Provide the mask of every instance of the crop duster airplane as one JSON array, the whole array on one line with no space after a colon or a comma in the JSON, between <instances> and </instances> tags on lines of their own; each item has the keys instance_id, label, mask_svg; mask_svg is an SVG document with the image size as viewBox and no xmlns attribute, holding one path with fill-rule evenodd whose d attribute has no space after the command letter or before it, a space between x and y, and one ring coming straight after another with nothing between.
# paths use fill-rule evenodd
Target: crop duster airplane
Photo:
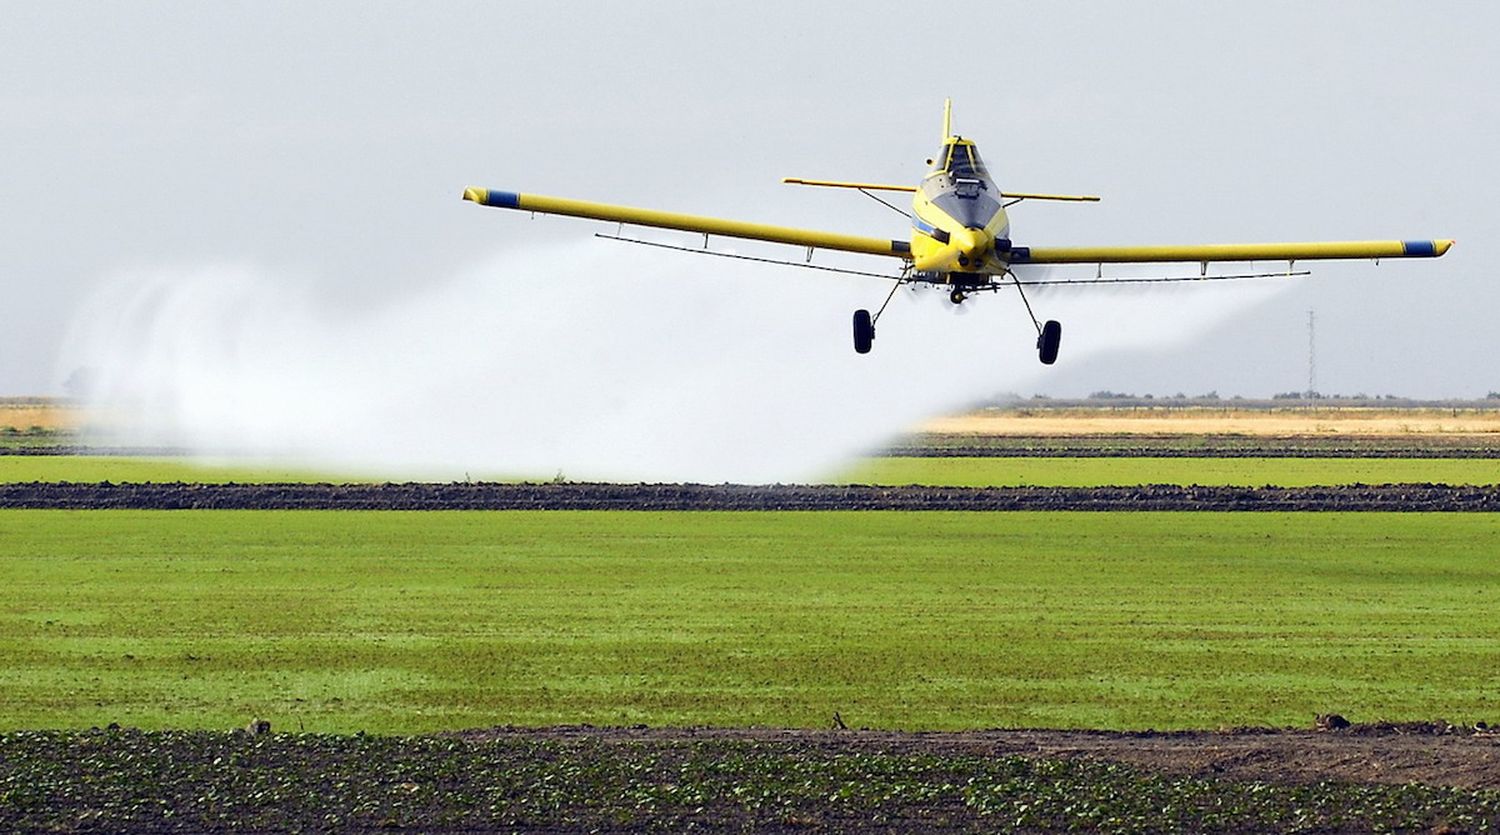
<instances>
[{"instance_id":1,"label":"crop duster airplane","mask_svg":"<svg viewBox=\"0 0 1500 835\"><path fill-rule=\"evenodd\" d=\"M1015 245L1006 209L1022 200L1097 201L1097 196L1004 192L995 183L972 140L951 134L951 100L945 102L943 146L920 185L908 186L786 178L787 183L858 190L911 218L910 238L903 240L852 235L715 218L507 191L467 188L463 197L480 205L602 220L631 225L690 231L704 235L703 250L610 235L603 237L672 249L892 279L896 283L875 315L861 308L853 316L853 340L856 353L869 353L875 334L875 323L900 285L934 285L946 289L953 304L962 304L971 294L1016 287L1037 330L1036 347L1043 364L1056 362L1062 330L1058 321L1038 322L1023 288L1049 284L1095 284L1257 278L1308 274L1293 271L1297 261L1321 259L1363 259L1437 257L1449 251L1452 239L1166 246L1049 247ZM807 247L807 263L775 260L707 250L710 235L748 239ZM903 261L899 276L864 272L811 264L813 251L821 249L885 256ZM1174 263L1201 264L1198 276L1104 279L1102 264ZM1029 280L1016 274L1029 265L1097 264L1095 280ZM1209 276L1210 262L1287 261L1284 272ZM913 195L910 214L876 196L872 192L905 192Z\"/></svg>"}]
</instances>

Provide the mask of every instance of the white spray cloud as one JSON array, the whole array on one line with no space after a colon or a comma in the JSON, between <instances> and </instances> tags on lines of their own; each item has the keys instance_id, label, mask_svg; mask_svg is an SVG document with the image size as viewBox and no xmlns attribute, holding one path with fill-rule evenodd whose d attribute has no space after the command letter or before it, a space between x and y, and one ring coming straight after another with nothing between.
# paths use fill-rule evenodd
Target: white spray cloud
<instances>
[{"instance_id":1,"label":"white spray cloud","mask_svg":"<svg viewBox=\"0 0 1500 835\"><path fill-rule=\"evenodd\" d=\"M180 447L202 456L250 456L394 478L567 477L571 479L772 482L816 478L930 417L1005 391L1027 391L1046 370L1036 362L1033 329L1014 293L972 299L960 318L938 290L900 290L880 324L873 354L854 355L849 334L852 309L878 306L887 288L875 280L821 276L778 267L660 253L592 240L583 245L506 252L443 283L425 281L400 302L363 314L327 309L292 282L239 266L124 273L108 278L74 319L63 363L93 370L95 441ZM1177 288L1139 294L1066 288L1033 300L1039 315L1065 322L1061 364L1098 352L1160 346L1188 338L1276 290L1267 283L1232 287Z\"/></svg>"}]
</instances>

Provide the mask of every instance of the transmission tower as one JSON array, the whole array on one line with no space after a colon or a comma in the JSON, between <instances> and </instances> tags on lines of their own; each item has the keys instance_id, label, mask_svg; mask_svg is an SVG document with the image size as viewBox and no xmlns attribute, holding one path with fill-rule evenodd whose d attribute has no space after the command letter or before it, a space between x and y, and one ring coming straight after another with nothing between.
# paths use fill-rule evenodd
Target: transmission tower
<instances>
[{"instance_id":1,"label":"transmission tower","mask_svg":"<svg viewBox=\"0 0 1500 835\"><path fill-rule=\"evenodd\" d=\"M1316 378L1315 327L1315 311L1309 308L1307 321L1308 337L1308 380L1307 395L1309 399L1317 395Z\"/></svg>"}]
</instances>

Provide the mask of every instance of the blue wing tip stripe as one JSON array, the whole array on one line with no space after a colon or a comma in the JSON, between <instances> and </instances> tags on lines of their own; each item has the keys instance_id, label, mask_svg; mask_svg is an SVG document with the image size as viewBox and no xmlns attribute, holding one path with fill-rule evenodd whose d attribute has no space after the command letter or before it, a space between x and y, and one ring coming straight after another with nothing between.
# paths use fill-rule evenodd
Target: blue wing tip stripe
<instances>
[{"instance_id":1,"label":"blue wing tip stripe","mask_svg":"<svg viewBox=\"0 0 1500 835\"><path fill-rule=\"evenodd\" d=\"M512 209L519 208L519 193L494 190L488 190L484 201L484 205L493 207L512 208Z\"/></svg>"},{"instance_id":2,"label":"blue wing tip stripe","mask_svg":"<svg viewBox=\"0 0 1500 835\"><path fill-rule=\"evenodd\" d=\"M1417 240L1415 241L1403 241L1403 255L1410 257L1420 257L1424 256L1431 257L1437 255L1436 246L1435 242L1430 240Z\"/></svg>"}]
</instances>

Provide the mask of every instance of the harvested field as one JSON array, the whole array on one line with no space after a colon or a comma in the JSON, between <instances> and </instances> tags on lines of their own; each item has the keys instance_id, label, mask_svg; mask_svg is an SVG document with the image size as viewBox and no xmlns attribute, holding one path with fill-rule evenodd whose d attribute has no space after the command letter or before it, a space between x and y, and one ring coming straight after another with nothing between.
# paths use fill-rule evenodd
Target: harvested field
<instances>
[{"instance_id":1,"label":"harvested field","mask_svg":"<svg viewBox=\"0 0 1500 835\"><path fill-rule=\"evenodd\" d=\"M430 483L382 484L89 484L35 482L0 485L0 508L126 509L538 510L745 511L807 510L956 510L989 511L1061 510L1118 511L1387 511L1500 512L1500 486L1454 486L1430 484L1359 485L1326 487L1210 487L1164 485L1129 487L974 487L827 485L572 484Z\"/></svg>"},{"instance_id":2,"label":"harvested field","mask_svg":"<svg viewBox=\"0 0 1500 835\"><path fill-rule=\"evenodd\" d=\"M0 825L9 831L275 831L570 832L629 831L884 832L1241 832L1489 831L1500 817L1494 738L1439 723L1326 733L1248 730L1216 733L1132 734L1008 731L945 734L561 728L481 731L430 738L114 730L0 735Z\"/></svg>"},{"instance_id":3,"label":"harvested field","mask_svg":"<svg viewBox=\"0 0 1500 835\"><path fill-rule=\"evenodd\" d=\"M1264 409L1151 407L1143 408L1095 408L1071 410L1037 409L1008 409L932 419L917 429L927 434L1059 436L1136 434L1162 435L1343 436L1393 436L1436 435L1485 437L1500 435L1500 409L1415 409L1313 408Z\"/></svg>"},{"instance_id":4,"label":"harvested field","mask_svg":"<svg viewBox=\"0 0 1500 835\"><path fill-rule=\"evenodd\" d=\"M22 433L34 434L63 432L75 429L74 415L46 407L24 406L0 406L0 431L10 430L11 434Z\"/></svg>"},{"instance_id":5,"label":"harvested field","mask_svg":"<svg viewBox=\"0 0 1500 835\"><path fill-rule=\"evenodd\" d=\"M23 432L37 429L48 431L76 429L81 421L81 411L45 398L0 398L0 430L14 430Z\"/></svg>"}]
</instances>

